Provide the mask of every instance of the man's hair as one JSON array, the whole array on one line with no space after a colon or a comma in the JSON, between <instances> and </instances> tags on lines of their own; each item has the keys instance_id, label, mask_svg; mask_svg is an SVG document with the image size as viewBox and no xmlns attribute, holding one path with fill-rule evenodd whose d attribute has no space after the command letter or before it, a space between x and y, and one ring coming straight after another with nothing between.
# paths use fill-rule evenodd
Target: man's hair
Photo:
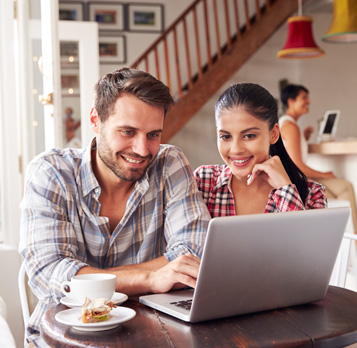
<instances>
[{"instance_id":1,"label":"man's hair","mask_svg":"<svg viewBox=\"0 0 357 348\"><path fill-rule=\"evenodd\" d=\"M285 109L288 108L288 99L293 99L294 101L301 91L303 91L307 93L309 93L308 89L305 87L301 85L298 85L290 84L288 85L282 89L281 94L281 102L282 102Z\"/></svg>"},{"instance_id":2,"label":"man's hair","mask_svg":"<svg viewBox=\"0 0 357 348\"><path fill-rule=\"evenodd\" d=\"M119 96L124 93L130 94L136 97L142 101L154 107L163 108L165 117L173 102L173 99L167 86L148 73L132 68L123 68L114 71L103 76L95 85L95 93L94 106L97 110L99 116L102 123L104 123L112 113L116 102Z\"/></svg>"}]
</instances>

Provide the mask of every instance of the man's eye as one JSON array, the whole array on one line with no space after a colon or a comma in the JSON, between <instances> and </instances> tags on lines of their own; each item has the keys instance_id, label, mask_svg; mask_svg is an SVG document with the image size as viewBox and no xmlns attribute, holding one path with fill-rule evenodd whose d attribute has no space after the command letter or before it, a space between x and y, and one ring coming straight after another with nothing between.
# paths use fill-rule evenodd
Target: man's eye
<instances>
[{"instance_id":1,"label":"man's eye","mask_svg":"<svg viewBox=\"0 0 357 348\"><path fill-rule=\"evenodd\" d=\"M150 133L149 132L148 137L152 138L156 138L160 136L160 133Z\"/></svg>"},{"instance_id":2,"label":"man's eye","mask_svg":"<svg viewBox=\"0 0 357 348\"><path fill-rule=\"evenodd\" d=\"M125 135L133 135L134 131L130 130L122 130L122 133Z\"/></svg>"}]
</instances>

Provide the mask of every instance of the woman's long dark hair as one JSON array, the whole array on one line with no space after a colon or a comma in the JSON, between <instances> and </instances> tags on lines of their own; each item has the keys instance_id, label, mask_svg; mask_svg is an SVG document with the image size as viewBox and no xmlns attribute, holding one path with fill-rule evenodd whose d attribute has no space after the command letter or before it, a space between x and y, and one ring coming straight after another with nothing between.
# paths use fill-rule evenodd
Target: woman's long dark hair
<instances>
[{"instance_id":1,"label":"woman's long dark hair","mask_svg":"<svg viewBox=\"0 0 357 348\"><path fill-rule=\"evenodd\" d=\"M238 106L242 107L251 115L267 123L269 127L269 131L273 129L274 125L278 123L278 108L277 103L273 96L264 88L258 84L248 83L244 83L240 84L235 84L230 87L221 95L216 104L215 109L215 113L216 125L220 116L223 111L230 110ZM279 156L284 167L292 183L296 186L302 200L304 204L308 194L307 179L303 172L297 167L288 154L286 150L280 135L279 136L278 141L270 146L269 154L272 156Z\"/></svg>"}]
</instances>

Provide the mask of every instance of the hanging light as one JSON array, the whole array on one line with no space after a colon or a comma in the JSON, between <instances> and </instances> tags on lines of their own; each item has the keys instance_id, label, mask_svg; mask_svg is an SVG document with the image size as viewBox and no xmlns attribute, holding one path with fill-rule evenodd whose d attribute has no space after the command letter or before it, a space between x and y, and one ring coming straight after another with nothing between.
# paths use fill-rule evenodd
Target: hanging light
<instances>
[{"instance_id":1,"label":"hanging light","mask_svg":"<svg viewBox=\"0 0 357 348\"><path fill-rule=\"evenodd\" d=\"M328 31L322 38L322 40L328 43L350 43L357 42L357 0L334 0L333 11L333 20L331 25Z\"/></svg>"},{"instance_id":2,"label":"hanging light","mask_svg":"<svg viewBox=\"0 0 357 348\"><path fill-rule=\"evenodd\" d=\"M307 16L302 16L301 4L301 0L299 0L299 15L297 16L290 17L287 22L288 24L288 34L287 39L285 45L282 50L278 51L277 55L279 58L292 59L297 59L316 58L324 55L326 53L317 46L314 40L312 32L312 18Z\"/></svg>"}]
</instances>

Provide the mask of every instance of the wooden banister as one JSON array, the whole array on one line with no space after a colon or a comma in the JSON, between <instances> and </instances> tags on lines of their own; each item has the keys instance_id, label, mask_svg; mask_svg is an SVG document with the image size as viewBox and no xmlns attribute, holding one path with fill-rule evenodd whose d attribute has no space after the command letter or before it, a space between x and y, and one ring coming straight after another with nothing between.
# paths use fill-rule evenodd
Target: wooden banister
<instances>
[{"instance_id":1,"label":"wooden banister","mask_svg":"<svg viewBox=\"0 0 357 348\"><path fill-rule=\"evenodd\" d=\"M257 47L256 43L248 41L247 37L252 31L255 35L259 30L261 38L254 40L260 44L287 18L285 13L290 13L298 7L297 0L197 0L192 3L131 66L147 71L161 80L169 87L176 104L172 110L181 105L180 101L184 99L182 109L178 119L171 121L165 121L163 140L168 141L187 120L191 117L190 113L195 112L206 102L202 97L209 98L215 89L216 91L224 81L219 82L216 77L225 78L236 71L237 64L230 63L236 61L242 64L247 60L247 52L251 55ZM275 11L276 19L272 23L273 29L264 21L264 17L275 18L271 11ZM190 112L186 96L190 92L192 96ZM201 92L192 93L198 85ZM230 54L229 60L222 58ZM278 11L284 11L281 16ZM167 127L167 122L171 122Z\"/></svg>"}]
</instances>

